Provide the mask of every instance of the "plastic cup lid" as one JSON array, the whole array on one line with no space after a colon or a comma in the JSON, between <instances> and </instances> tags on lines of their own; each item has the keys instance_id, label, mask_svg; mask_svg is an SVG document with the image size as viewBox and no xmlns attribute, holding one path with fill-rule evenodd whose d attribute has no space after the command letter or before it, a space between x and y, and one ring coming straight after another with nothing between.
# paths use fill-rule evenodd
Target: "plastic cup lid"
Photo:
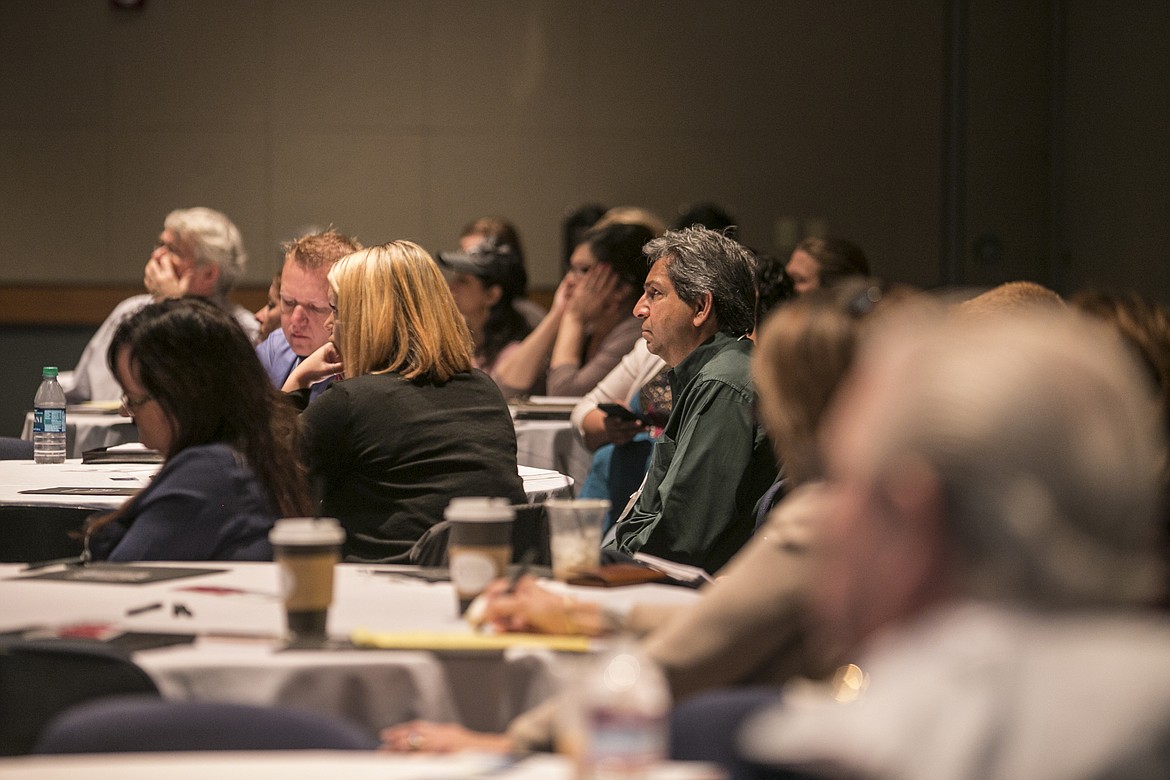
<instances>
[{"instance_id":1,"label":"plastic cup lid","mask_svg":"<svg viewBox=\"0 0 1170 780\"><path fill-rule=\"evenodd\" d=\"M515 516L515 511L508 500L503 498L460 497L451 499L444 513L445 519L450 521L467 522L496 522L513 520Z\"/></svg>"},{"instance_id":2,"label":"plastic cup lid","mask_svg":"<svg viewBox=\"0 0 1170 780\"><path fill-rule=\"evenodd\" d=\"M277 520L269 535L270 542L274 545L317 545L342 544L345 539L345 531L341 527L337 519L324 517L316 518L304 517L306 518L285 518Z\"/></svg>"}]
</instances>

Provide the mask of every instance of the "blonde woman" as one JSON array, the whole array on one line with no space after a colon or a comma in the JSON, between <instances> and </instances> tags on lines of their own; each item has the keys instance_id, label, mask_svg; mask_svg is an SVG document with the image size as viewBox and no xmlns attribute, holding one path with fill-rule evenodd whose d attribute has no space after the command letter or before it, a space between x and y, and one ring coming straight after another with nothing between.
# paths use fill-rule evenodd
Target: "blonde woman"
<instances>
[{"instance_id":1,"label":"blonde woman","mask_svg":"<svg viewBox=\"0 0 1170 780\"><path fill-rule=\"evenodd\" d=\"M301 415L309 471L322 497L322 513L339 518L347 531L347 560L409 562L412 545L441 518L447 502L454 496L501 496L520 504L526 499L517 468L515 435L507 405L493 380L472 366L470 333L438 266L427 252L410 241L394 241L342 257L329 272L331 341L297 368L289 382L303 388L315 380L314 371L341 371L342 378L310 404Z\"/></svg>"}]
</instances>

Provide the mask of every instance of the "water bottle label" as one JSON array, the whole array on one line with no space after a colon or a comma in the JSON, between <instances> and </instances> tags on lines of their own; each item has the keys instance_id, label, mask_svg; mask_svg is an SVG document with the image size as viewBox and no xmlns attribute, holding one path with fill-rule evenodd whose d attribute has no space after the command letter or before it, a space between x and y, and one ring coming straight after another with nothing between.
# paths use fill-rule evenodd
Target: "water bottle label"
<instances>
[{"instance_id":1,"label":"water bottle label","mask_svg":"<svg viewBox=\"0 0 1170 780\"><path fill-rule=\"evenodd\" d=\"M53 408L41 409L39 408L34 410L34 414L33 429L34 433L66 433L65 409Z\"/></svg>"},{"instance_id":2,"label":"water bottle label","mask_svg":"<svg viewBox=\"0 0 1170 780\"><path fill-rule=\"evenodd\" d=\"M665 717L602 709L589 713L588 720L590 735L585 757L586 763L602 774L608 771L627 771L647 766L664 759L667 748Z\"/></svg>"}]
</instances>

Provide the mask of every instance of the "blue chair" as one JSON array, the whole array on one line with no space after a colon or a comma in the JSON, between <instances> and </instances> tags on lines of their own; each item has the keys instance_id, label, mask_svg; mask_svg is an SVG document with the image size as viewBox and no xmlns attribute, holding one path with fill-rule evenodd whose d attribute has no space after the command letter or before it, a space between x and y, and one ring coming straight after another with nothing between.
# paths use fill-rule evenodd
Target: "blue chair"
<instances>
[{"instance_id":1,"label":"blue chair","mask_svg":"<svg viewBox=\"0 0 1170 780\"><path fill-rule=\"evenodd\" d=\"M33 459L33 442L11 437L0 437L0 460L29 460Z\"/></svg>"},{"instance_id":2,"label":"blue chair","mask_svg":"<svg viewBox=\"0 0 1170 780\"><path fill-rule=\"evenodd\" d=\"M701 761L717 763L727 772L728 780L794 780L811 775L793 773L779 768L763 767L745 760L740 756L736 742L741 725L755 712L779 701L781 696L779 688L769 687L716 690L690 697L675 707L671 714L670 733L670 759L685 761Z\"/></svg>"},{"instance_id":3,"label":"blue chair","mask_svg":"<svg viewBox=\"0 0 1170 780\"><path fill-rule=\"evenodd\" d=\"M217 702L178 702L139 697L116 697L77 706L62 714L47 726L33 750L34 754L286 750L368 750L377 748L378 742L374 735L348 721L296 710Z\"/></svg>"},{"instance_id":4,"label":"blue chair","mask_svg":"<svg viewBox=\"0 0 1170 780\"><path fill-rule=\"evenodd\" d=\"M56 639L34 640L15 639L0 643L0 755L21 755L30 751L45 725L62 712L78 704L114 695L138 694L158 697L158 690L151 678L122 651L97 641Z\"/></svg>"}]
</instances>

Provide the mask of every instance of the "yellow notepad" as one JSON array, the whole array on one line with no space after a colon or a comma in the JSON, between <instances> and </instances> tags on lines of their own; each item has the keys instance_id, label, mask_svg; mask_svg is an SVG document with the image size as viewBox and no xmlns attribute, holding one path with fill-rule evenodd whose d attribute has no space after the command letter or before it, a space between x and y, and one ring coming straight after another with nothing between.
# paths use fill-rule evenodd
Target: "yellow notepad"
<instances>
[{"instance_id":1,"label":"yellow notepad","mask_svg":"<svg viewBox=\"0 0 1170 780\"><path fill-rule=\"evenodd\" d=\"M516 633L493 634L425 632L421 631L407 632L380 632L357 628L351 632L350 639L355 646L368 648L412 650L495 651L516 647L536 647L565 652L589 652L590 641L588 637Z\"/></svg>"}]
</instances>

